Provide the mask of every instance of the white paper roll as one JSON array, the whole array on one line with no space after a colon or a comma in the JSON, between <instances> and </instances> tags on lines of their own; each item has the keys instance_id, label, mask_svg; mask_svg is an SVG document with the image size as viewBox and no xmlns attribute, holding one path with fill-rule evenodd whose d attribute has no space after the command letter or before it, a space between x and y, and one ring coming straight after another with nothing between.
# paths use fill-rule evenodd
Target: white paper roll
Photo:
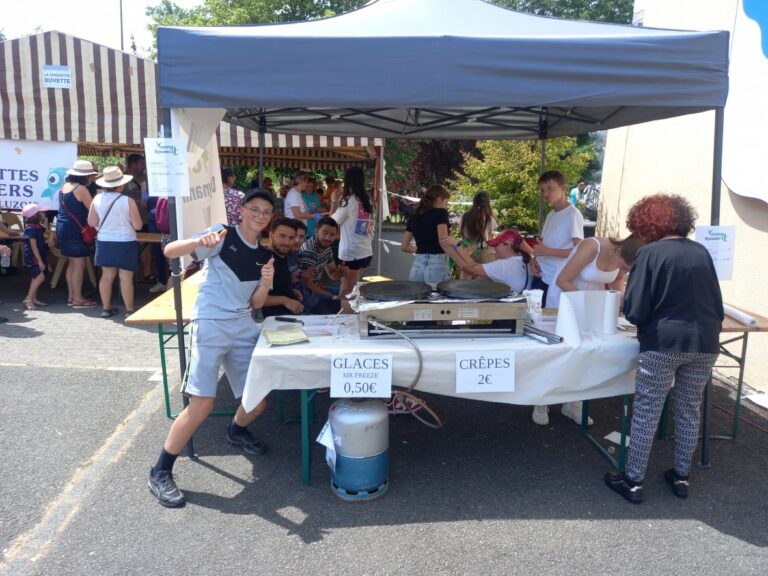
<instances>
[{"instance_id":1,"label":"white paper roll","mask_svg":"<svg viewBox=\"0 0 768 576\"><path fill-rule=\"evenodd\" d=\"M583 316L584 303L583 294L579 292L566 292L561 294L558 310L555 333L563 338L565 343L576 348L581 344L581 335L582 329L580 325L579 316Z\"/></svg>"},{"instance_id":2,"label":"white paper roll","mask_svg":"<svg viewBox=\"0 0 768 576\"><path fill-rule=\"evenodd\" d=\"M723 304L725 314L733 318L739 322L745 325L750 326L755 326L757 323L756 319L745 313L739 310L738 310L727 304Z\"/></svg>"},{"instance_id":3,"label":"white paper roll","mask_svg":"<svg viewBox=\"0 0 768 576\"><path fill-rule=\"evenodd\" d=\"M557 320L556 333L564 338L567 344L576 347L580 346L582 335L591 335L598 336L615 334L617 330L620 293L616 291L597 290L599 291L585 291L563 292L560 297Z\"/></svg>"}]
</instances>

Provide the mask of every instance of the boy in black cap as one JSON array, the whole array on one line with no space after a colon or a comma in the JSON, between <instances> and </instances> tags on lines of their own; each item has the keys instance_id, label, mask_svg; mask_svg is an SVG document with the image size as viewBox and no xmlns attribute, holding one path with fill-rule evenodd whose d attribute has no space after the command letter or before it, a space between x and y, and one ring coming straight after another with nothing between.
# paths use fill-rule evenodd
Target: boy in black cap
<instances>
[{"instance_id":1,"label":"boy in black cap","mask_svg":"<svg viewBox=\"0 0 768 576\"><path fill-rule=\"evenodd\" d=\"M149 475L148 488L164 507L177 507L185 504L187 498L177 487L171 471L178 455L213 409L217 386L219 369L223 366L235 398L242 396L251 356L259 335L260 327L252 320L251 309L262 307L272 285L274 272L272 254L260 244L261 232L268 226L273 213L273 197L268 191L258 188L250 191L243 199L241 207L242 221L236 226L217 226L188 239L175 241L167 245L164 252L169 259L192 254L196 260L207 259L197 299L192 311L190 329L191 334L189 376L184 392L189 396L190 403L173 422L158 460ZM250 434L247 427L267 406L264 401L247 414L241 404L227 430L228 443L239 447L248 454L259 455L266 453L266 447Z\"/></svg>"}]
</instances>

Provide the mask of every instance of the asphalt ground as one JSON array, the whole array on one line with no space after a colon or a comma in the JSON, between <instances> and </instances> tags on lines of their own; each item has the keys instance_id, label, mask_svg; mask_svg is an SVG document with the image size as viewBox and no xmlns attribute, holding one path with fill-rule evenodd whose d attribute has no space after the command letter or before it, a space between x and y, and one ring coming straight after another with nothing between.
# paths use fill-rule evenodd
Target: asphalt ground
<instances>
[{"instance_id":1,"label":"asphalt ground","mask_svg":"<svg viewBox=\"0 0 768 576\"><path fill-rule=\"evenodd\" d=\"M602 475L610 466L578 432L577 426L553 408L549 427L539 427L530 422L530 408L423 395L447 422L442 430L431 430L407 415L390 419L390 489L378 500L352 504L340 500L330 491L328 471L318 446L312 451L312 486L301 485L299 426L278 423L274 400L251 430L271 448L265 457L247 457L225 442L226 417L210 417L194 437L198 461L181 457L174 472L190 503L175 511L160 507L146 488L146 477L168 431L158 374L157 337L151 329L126 328L119 317L100 319L97 310L71 310L65 306L66 291L45 289L39 297L52 303L44 310L25 312L20 305L27 279L20 276L0 280L0 313L12 321L0 326L3 401L0 405L0 574L78 575L129 574L394 574L765 574L768 557L766 474L768 459L768 412L745 402L741 431L736 441L713 441L710 468L693 467L690 499L676 499L661 477L672 460L672 440L656 442L645 482L645 503L635 507L604 487ZM616 398L593 401L594 435L601 438L619 427L620 403ZM716 383L713 402L724 409L732 409L734 392L726 383ZM731 417L718 407L711 411L713 432L728 432ZM323 424L331 399L320 395L313 433ZM219 408L235 406L222 381ZM147 285L138 285L137 304L148 301ZM297 410L297 396L288 394L288 411Z\"/></svg>"}]
</instances>

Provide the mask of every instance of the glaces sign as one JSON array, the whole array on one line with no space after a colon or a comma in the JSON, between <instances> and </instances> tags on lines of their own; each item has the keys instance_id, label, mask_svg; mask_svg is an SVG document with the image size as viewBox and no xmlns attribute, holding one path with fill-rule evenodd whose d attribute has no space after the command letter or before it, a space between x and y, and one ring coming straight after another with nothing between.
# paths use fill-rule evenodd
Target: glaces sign
<instances>
[{"instance_id":1,"label":"glaces sign","mask_svg":"<svg viewBox=\"0 0 768 576\"><path fill-rule=\"evenodd\" d=\"M391 394L392 368L392 355L362 354L341 354L332 356L331 365L331 397L340 397L353 398L372 397L389 398Z\"/></svg>"}]
</instances>

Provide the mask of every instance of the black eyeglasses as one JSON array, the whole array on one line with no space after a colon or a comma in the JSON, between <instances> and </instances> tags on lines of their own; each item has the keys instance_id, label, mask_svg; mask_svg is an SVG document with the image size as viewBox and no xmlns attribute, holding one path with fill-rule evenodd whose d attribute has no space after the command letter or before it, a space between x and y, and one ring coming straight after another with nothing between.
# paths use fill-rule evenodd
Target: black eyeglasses
<instances>
[{"instance_id":1,"label":"black eyeglasses","mask_svg":"<svg viewBox=\"0 0 768 576\"><path fill-rule=\"evenodd\" d=\"M259 217L261 216L269 218L273 215L273 210L260 210L256 208L252 208L247 206L243 206L243 208L250 212L254 217Z\"/></svg>"}]
</instances>

